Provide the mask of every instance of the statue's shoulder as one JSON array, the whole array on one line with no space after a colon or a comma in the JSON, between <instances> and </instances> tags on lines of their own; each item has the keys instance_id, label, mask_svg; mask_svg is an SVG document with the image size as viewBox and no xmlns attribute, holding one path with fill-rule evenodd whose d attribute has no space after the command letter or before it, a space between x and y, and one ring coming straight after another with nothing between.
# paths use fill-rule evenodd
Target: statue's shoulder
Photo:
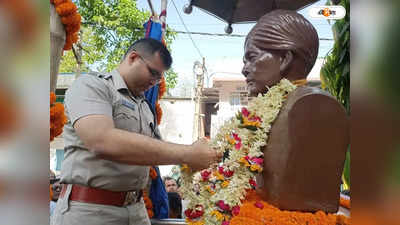
<instances>
[{"instance_id":1,"label":"statue's shoulder","mask_svg":"<svg viewBox=\"0 0 400 225\"><path fill-rule=\"evenodd\" d=\"M305 105L312 107L314 106L319 108L323 106L328 104L329 105L336 106L344 109L340 103L329 93L319 88L313 87L304 86L296 88L296 90L289 94L286 105L285 109L290 109L296 106Z\"/></svg>"}]
</instances>

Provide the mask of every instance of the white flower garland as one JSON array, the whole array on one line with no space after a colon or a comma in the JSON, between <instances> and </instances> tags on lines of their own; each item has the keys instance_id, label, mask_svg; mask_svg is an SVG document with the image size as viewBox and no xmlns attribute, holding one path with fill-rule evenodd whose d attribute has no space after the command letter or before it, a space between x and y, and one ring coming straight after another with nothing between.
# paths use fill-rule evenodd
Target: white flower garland
<instances>
[{"instance_id":1,"label":"white flower garland","mask_svg":"<svg viewBox=\"0 0 400 225\"><path fill-rule=\"evenodd\" d=\"M194 173L185 165L181 166L182 186L182 192L184 199L189 200L188 208L185 212L188 223L197 225L206 224L220 224L224 225L229 224L232 215L238 215L241 204L241 200L244 200L247 190L255 187L255 178L256 174L261 173L263 168L263 153L260 148L266 145L271 126L279 113L284 101L289 93L296 89L296 86L286 79L282 79L278 84L270 88L268 92L264 95L260 95L249 102L248 109L244 108L233 118L225 123L219 130L218 134L211 142L212 147L224 152L224 160L222 165L215 165L199 172Z\"/></svg>"}]
</instances>

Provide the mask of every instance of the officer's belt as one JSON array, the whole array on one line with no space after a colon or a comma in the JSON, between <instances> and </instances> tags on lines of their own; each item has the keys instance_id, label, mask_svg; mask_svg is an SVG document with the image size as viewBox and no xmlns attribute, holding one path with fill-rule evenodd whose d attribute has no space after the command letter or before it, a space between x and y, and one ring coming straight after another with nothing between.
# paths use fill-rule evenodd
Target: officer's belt
<instances>
[{"instance_id":1,"label":"officer's belt","mask_svg":"<svg viewBox=\"0 0 400 225\"><path fill-rule=\"evenodd\" d=\"M74 184L73 183L71 192L69 196L69 200L87 203L107 205L111 205L120 207L128 205L132 203L139 202L143 194L142 190L136 191L122 192L118 192L101 189L95 188ZM65 193L67 188L67 184L63 184L62 189L60 195L61 199Z\"/></svg>"}]
</instances>

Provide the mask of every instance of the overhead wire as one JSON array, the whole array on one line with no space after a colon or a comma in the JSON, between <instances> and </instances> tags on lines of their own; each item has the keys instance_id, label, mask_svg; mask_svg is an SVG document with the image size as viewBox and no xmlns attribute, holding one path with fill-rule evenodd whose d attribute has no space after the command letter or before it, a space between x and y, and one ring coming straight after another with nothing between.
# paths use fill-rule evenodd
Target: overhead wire
<instances>
[{"instance_id":1,"label":"overhead wire","mask_svg":"<svg viewBox=\"0 0 400 225\"><path fill-rule=\"evenodd\" d=\"M201 58L204 58L203 55L202 55L200 50L193 39L190 32L189 31L181 15L180 14L180 13L174 1L175 0L171 0L171 2L172 2L177 13L186 31L186 32L191 40L193 45L196 49Z\"/></svg>"}]
</instances>

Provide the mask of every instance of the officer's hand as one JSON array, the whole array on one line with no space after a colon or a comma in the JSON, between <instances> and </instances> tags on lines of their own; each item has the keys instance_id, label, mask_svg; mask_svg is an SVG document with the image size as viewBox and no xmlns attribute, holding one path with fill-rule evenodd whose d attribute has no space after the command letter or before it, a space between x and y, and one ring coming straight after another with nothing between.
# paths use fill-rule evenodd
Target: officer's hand
<instances>
[{"instance_id":1,"label":"officer's hand","mask_svg":"<svg viewBox=\"0 0 400 225\"><path fill-rule=\"evenodd\" d=\"M185 160L188 165L191 169L195 171L203 169L208 168L211 164L219 162L223 155L222 153L218 153L215 149L210 148L208 142L205 138L204 138L195 142L191 145L188 153Z\"/></svg>"}]
</instances>

